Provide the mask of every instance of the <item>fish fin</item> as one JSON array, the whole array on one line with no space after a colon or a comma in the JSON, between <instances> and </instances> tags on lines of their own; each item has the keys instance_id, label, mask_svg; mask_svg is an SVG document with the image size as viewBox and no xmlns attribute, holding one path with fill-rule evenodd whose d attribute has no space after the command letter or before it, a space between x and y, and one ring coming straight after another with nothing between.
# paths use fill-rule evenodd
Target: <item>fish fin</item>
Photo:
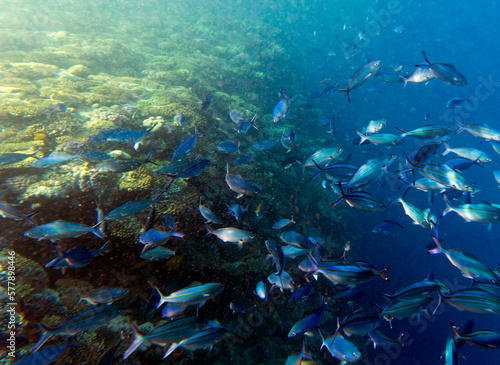
<instances>
[{"instance_id":1,"label":"fish fin","mask_svg":"<svg viewBox=\"0 0 500 365\"><path fill-rule=\"evenodd\" d=\"M176 304L168 303L163 309L161 313L161 317L163 318L167 317L170 318L182 313L187 307L187 306L178 305Z\"/></svg>"},{"instance_id":2,"label":"fish fin","mask_svg":"<svg viewBox=\"0 0 500 365\"><path fill-rule=\"evenodd\" d=\"M40 329L42 333L39 340L37 342L32 350L32 353L37 351L52 335L52 331L54 330L46 326L39 322L38 326Z\"/></svg>"},{"instance_id":3,"label":"fish fin","mask_svg":"<svg viewBox=\"0 0 500 365\"><path fill-rule=\"evenodd\" d=\"M437 246L437 247L428 251L427 253L432 254L438 254L443 252L443 247L442 245L435 236L432 236L433 239Z\"/></svg>"},{"instance_id":4,"label":"fish fin","mask_svg":"<svg viewBox=\"0 0 500 365\"><path fill-rule=\"evenodd\" d=\"M402 77L404 76L399 75L399 76L403 81L404 85L403 86L403 90L406 86L408 81L407 80L409 79Z\"/></svg>"},{"instance_id":5,"label":"fish fin","mask_svg":"<svg viewBox=\"0 0 500 365\"><path fill-rule=\"evenodd\" d=\"M336 91L337 91L345 92L347 95L349 103L350 101L351 103L350 95L350 91L352 91L348 88L344 89L336 89Z\"/></svg>"},{"instance_id":6,"label":"fish fin","mask_svg":"<svg viewBox=\"0 0 500 365\"><path fill-rule=\"evenodd\" d=\"M356 132L361 139L360 140L359 145L363 144L367 139L367 137L358 131L356 131Z\"/></svg>"},{"instance_id":7,"label":"fish fin","mask_svg":"<svg viewBox=\"0 0 500 365\"><path fill-rule=\"evenodd\" d=\"M160 299L158 304L156 308L157 310L164 302L165 304L165 299L164 301L165 295L164 297L160 291L159 291L158 287L154 286L156 287L154 287L156 291L160 297Z\"/></svg>"},{"instance_id":8,"label":"fish fin","mask_svg":"<svg viewBox=\"0 0 500 365\"><path fill-rule=\"evenodd\" d=\"M443 198L445 202L446 206L442 214L442 218L443 217L450 212L453 211L452 207L450 206L448 196L447 198L446 194L443 194Z\"/></svg>"},{"instance_id":9,"label":"fish fin","mask_svg":"<svg viewBox=\"0 0 500 365\"><path fill-rule=\"evenodd\" d=\"M137 327L134 322L131 321L130 324L134 332L134 339L132 343L128 349L124 352L123 358L124 360L132 354L144 341L144 337Z\"/></svg>"},{"instance_id":10,"label":"fish fin","mask_svg":"<svg viewBox=\"0 0 500 365\"><path fill-rule=\"evenodd\" d=\"M448 143L444 142L443 143L444 147L445 145L445 151L441 154L441 158L442 157L446 155L451 152L452 152L450 146L446 144Z\"/></svg>"},{"instance_id":11,"label":"fish fin","mask_svg":"<svg viewBox=\"0 0 500 365\"><path fill-rule=\"evenodd\" d=\"M204 224L205 228L207 231L207 233L205 237L210 235L213 234L213 229L210 228L212 227L209 227L205 222Z\"/></svg>"},{"instance_id":12,"label":"fish fin","mask_svg":"<svg viewBox=\"0 0 500 365\"><path fill-rule=\"evenodd\" d=\"M464 129L465 131L464 126L461 122L454 118L453 119L459 126L459 128L455 134L456 135L463 131Z\"/></svg>"},{"instance_id":13,"label":"fish fin","mask_svg":"<svg viewBox=\"0 0 500 365\"><path fill-rule=\"evenodd\" d=\"M165 359L180 346L179 345L178 343L172 343L171 345L163 357L163 359Z\"/></svg>"}]
</instances>

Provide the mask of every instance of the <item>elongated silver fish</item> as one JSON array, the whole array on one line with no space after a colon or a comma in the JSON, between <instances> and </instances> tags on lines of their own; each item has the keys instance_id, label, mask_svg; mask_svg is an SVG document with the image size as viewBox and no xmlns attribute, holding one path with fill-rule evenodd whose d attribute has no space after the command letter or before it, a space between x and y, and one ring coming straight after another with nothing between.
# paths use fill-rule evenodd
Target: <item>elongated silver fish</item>
<instances>
[{"instance_id":1,"label":"elongated silver fish","mask_svg":"<svg viewBox=\"0 0 500 365\"><path fill-rule=\"evenodd\" d=\"M245 195L254 195L260 193L260 188L254 185L243 180L242 175L234 175L229 173L229 168L227 164L226 166L227 170L225 180L230 189L238 193L237 199Z\"/></svg>"},{"instance_id":2,"label":"elongated silver fish","mask_svg":"<svg viewBox=\"0 0 500 365\"><path fill-rule=\"evenodd\" d=\"M209 226L205 224L205 228L207 229L207 236L214 235L224 242L237 243L240 250L245 242L246 243L250 241L254 238L253 234L247 231L231 227L221 228L216 230L212 230Z\"/></svg>"},{"instance_id":3,"label":"elongated silver fish","mask_svg":"<svg viewBox=\"0 0 500 365\"><path fill-rule=\"evenodd\" d=\"M168 303L162 312L162 316L167 317L172 317L183 312L189 305L197 305L198 309L202 307L204 303L218 295L224 289L224 285L215 283L202 284L198 282L195 282L187 287L172 293L165 297L159 290L158 288L155 288L160 298L157 309L161 307L164 303Z\"/></svg>"},{"instance_id":4,"label":"elongated silver fish","mask_svg":"<svg viewBox=\"0 0 500 365\"><path fill-rule=\"evenodd\" d=\"M353 75L350 80L347 89L335 89L338 91L345 92L347 95L349 103L351 100L350 96L350 92L355 89L359 88L365 84L368 80L376 74L381 64L381 60L376 60L378 61L373 61L359 68Z\"/></svg>"},{"instance_id":5,"label":"elongated silver fish","mask_svg":"<svg viewBox=\"0 0 500 365\"><path fill-rule=\"evenodd\" d=\"M431 63L428 59L425 52L422 51L425 61L426 62L415 66L418 67L425 67L431 70L435 77L436 77L447 83L458 86L463 86L468 84L465 76L460 73L453 64L443 63Z\"/></svg>"}]
</instances>

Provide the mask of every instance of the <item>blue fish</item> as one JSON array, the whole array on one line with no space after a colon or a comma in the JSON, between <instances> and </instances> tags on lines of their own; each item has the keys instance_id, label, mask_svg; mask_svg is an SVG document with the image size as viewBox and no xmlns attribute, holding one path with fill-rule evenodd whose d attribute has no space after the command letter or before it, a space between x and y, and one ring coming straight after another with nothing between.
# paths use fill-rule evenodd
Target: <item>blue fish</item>
<instances>
[{"instance_id":1,"label":"blue fish","mask_svg":"<svg viewBox=\"0 0 500 365\"><path fill-rule=\"evenodd\" d=\"M276 222L272 227L272 228L277 230L280 229L284 228L288 226L296 223L293 218L293 214L290 219L283 218Z\"/></svg>"},{"instance_id":2,"label":"blue fish","mask_svg":"<svg viewBox=\"0 0 500 365\"><path fill-rule=\"evenodd\" d=\"M271 255L273 259L274 263L276 267L276 273L280 279L281 281L281 277L285 264L285 257L282 249L280 245L279 247L274 241L270 240L266 240L265 244L268 251ZM284 283L280 282L280 288L283 288L283 284Z\"/></svg>"},{"instance_id":3,"label":"blue fish","mask_svg":"<svg viewBox=\"0 0 500 365\"><path fill-rule=\"evenodd\" d=\"M206 219L205 223L208 223L221 224L221 222L219 218L208 208L202 205L201 202L201 196L200 198L199 211L202 216Z\"/></svg>"},{"instance_id":4,"label":"blue fish","mask_svg":"<svg viewBox=\"0 0 500 365\"><path fill-rule=\"evenodd\" d=\"M122 359L125 359L131 355L135 350L145 343L151 343L163 347L171 343L180 341L208 328L220 326L210 321L205 320L198 317L186 317L184 318L177 319L158 325L146 334L141 333L134 322L130 322L132 328L134 332L134 340L130 346L125 352Z\"/></svg>"},{"instance_id":5,"label":"blue fish","mask_svg":"<svg viewBox=\"0 0 500 365\"><path fill-rule=\"evenodd\" d=\"M335 89L338 91L345 92L347 95L349 103L351 100L350 96L350 92L355 89L359 88L363 85L372 77L376 74L380 66L381 61L373 61L359 68L353 75L350 80L347 89Z\"/></svg>"},{"instance_id":6,"label":"blue fish","mask_svg":"<svg viewBox=\"0 0 500 365\"><path fill-rule=\"evenodd\" d=\"M184 339L178 343L173 343L164 355L163 359L165 359L179 347L192 351L208 348L211 350L214 344L221 341L227 333L227 329L220 327L216 327L214 328L209 328L192 336L192 337Z\"/></svg>"},{"instance_id":7,"label":"blue fish","mask_svg":"<svg viewBox=\"0 0 500 365\"><path fill-rule=\"evenodd\" d=\"M400 228L404 228L399 222L402 217L401 215L396 221L385 220L373 228L372 232L377 233L381 233L385 235L386 235L390 234L392 229L396 226L399 226Z\"/></svg>"},{"instance_id":8,"label":"blue fish","mask_svg":"<svg viewBox=\"0 0 500 365\"><path fill-rule=\"evenodd\" d=\"M239 194L237 198L239 198L245 195L254 195L260 193L260 188L254 185L244 181L241 175L234 175L229 173L229 168L227 164L226 166L227 170L225 180L231 190L235 191Z\"/></svg>"},{"instance_id":9,"label":"blue fish","mask_svg":"<svg viewBox=\"0 0 500 365\"><path fill-rule=\"evenodd\" d=\"M87 162L92 163L99 163L104 161L113 159L114 158L105 153L100 152L96 151L92 151L94 152L89 152L80 154L80 157Z\"/></svg>"},{"instance_id":10,"label":"blue fish","mask_svg":"<svg viewBox=\"0 0 500 365\"><path fill-rule=\"evenodd\" d=\"M228 208L228 213L234 216L237 222L238 221L239 221L244 213L247 212L248 207L246 208L244 208L236 204L234 204L230 206L226 204L226 205Z\"/></svg>"},{"instance_id":11,"label":"blue fish","mask_svg":"<svg viewBox=\"0 0 500 365\"><path fill-rule=\"evenodd\" d=\"M210 160L201 159L197 159L190 162L180 171L174 174L170 173L164 174L171 179L171 183L178 178L182 178L186 179L192 177L197 176L207 169L210 166L211 162Z\"/></svg>"},{"instance_id":12,"label":"blue fish","mask_svg":"<svg viewBox=\"0 0 500 365\"><path fill-rule=\"evenodd\" d=\"M113 319L120 315L121 309L112 305L106 305L93 308L77 315L67 320L53 328L50 328L40 323L39 326L42 332L42 334L39 340L35 345L32 351L36 352L47 340L53 336L72 336L80 332L89 330L109 323Z\"/></svg>"},{"instance_id":13,"label":"blue fish","mask_svg":"<svg viewBox=\"0 0 500 365\"><path fill-rule=\"evenodd\" d=\"M147 135L152 136L151 130L153 130L156 124L145 131L139 130L117 130L113 133L111 133L107 136L106 141L111 142L126 143L137 142Z\"/></svg>"},{"instance_id":14,"label":"blue fish","mask_svg":"<svg viewBox=\"0 0 500 365\"><path fill-rule=\"evenodd\" d=\"M153 204L157 202L161 195L160 193L156 198L152 200L140 201L126 203L119 207L114 209L108 213L104 216L103 221L116 220L127 218L133 215L141 212L148 208Z\"/></svg>"},{"instance_id":15,"label":"blue fish","mask_svg":"<svg viewBox=\"0 0 500 365\"><path fill-rule=\"evenodd\" d=\"M36 239L40 241L45 239L53 241L66 238L75 238L83 235L89 232L102 239L105 239L105 237L98 228L100 224L100 222L94 226L90 227L82 224L63 221L64 220L58 220L53 222L35 227L23 233L23 236Z\"/></svg>"},{"instance_id":16,"label":"blue fish","mask_svg":"<svg viewBox=\"0 0 500 365\"><path fill-rule=\"evenodd\" d=\"M194 130L194 134L187 137L174 151L172 157L172 161L180 160L181 159L187 155L195 146L198 137L203 137L203 135L198 133L197 128L195 125Z\"/></svg>"},{"instance_id":17,"label":"blue fish","mask_svg":"<svg viewBox=\"0 0 500 365\"><path fill-rule=\"evenodd\" d=\"M68 341L49 347L37 352L31 354L11 364L22 365L31 365L35 364L40 365L46 365L54 363L70 346L77 346L72 341Z\"/></svg>"},{"instance_id":18,"label":"blue fish","mask_svg":"<svg viewBox=\"0 0 500 365\"><path fill-rule=\"evenodd\" d=\"M453 109L459 107L465 103L466 102L470 102L470 96L466 96L468 97L454 97L449 100L448 101L446 105L447 108Z\"/></svg>"},{"instance_id":19,"label":"blue fish","mask_svg":"<svg viewBox=\"0 0 500 365\"><path fill-rule=\"evenodd\" d=\"M30 157L35 157L36 152L32 154L12 153L8 153L0 154L0 167L6 166L12 164L20 162Z\"/></svg>"},{"instance_id":20,"label":"blue fish","mask_svg":"<svg viewBox=\"0 0 500 365\"><path fill-rule=\"evenodd\" d=\"M273 120L275 123L287 117L289 113L289 109L290 105L297 97L301 96L301 94L298 94L292 97L286 95L283 89L280 89L280 94L282 98L276 105L273 111Z\"/></svg>"},{"instance_id":21,"label":"blue fish","mask_svg":"<svg viewBox=\"0 0 500 365\"><path fill-rule=\"evenodd\" d=\"M294 291L289 299L289 302L297 302L297 301L306 299L311 295L312 291L312 284L309 282Z\"/></svg>"},{"instance_id":22,"label":"blue fish","mask_svg":"<svg viewBox=\"0 0 500 365\"><path fill-rule=\"evenodd\" d=\"M150 261L153 261L165 259L172 257L172 256L175 257L175 251L173 251L169 249L164 247L158 246L140 254L140 258Z\"/></svg>"},{"instance_id":23,"label":"blue fish","mask_svg":"<svg viewBox=\"0 0 500 365\"><path fill-rule=\"evenodd\" d=\"M199 309L204 303L218 295L224 289L224 285L215 283L202 284L198 282L195 282L189 286L172 293L167 296L162 295L158 288L155 288L160 298L157 309L161 307L164 303L168 303L162 312L162 317L172 317L183 312L185 308L191 305L197 305Z\"/></svg>"},{"instance_id":24,"label":"blue fish","mask_svg":"<svg viewBox=\"0 0 500 365\"><path fill-rule=\"evenodd\" d=\"M246 134L248 130L250 127L254 127L255 129L259 130L259 129L255 121L257 116L256 114L250 121L244 120L238 121L236 129L238 133L241 133Z\"/></svg>"},{"instance_id":25,"label":"blue fish","mask_svg":"<svg viewBox=\"0 0 500 365\"><path fill-rule=\"evenodd\" d=\"M4 201L0 200L0 217L5 218L12 219L18 221L25 221L35 226L36 226L36 224L31 217L37 213L33 212L29 214L25 215L21 213L12 207L11 205Z\"/></svg>"},{"instance_id":26,"label":"blue fish","mask_svg":"<svg viewBox=\"0 0 500 365\"><path fill-rule=\"evenodd\" d=\"M311 331L318 327L325 309L325 303L320 308L316 309L313 313L300 320L294 324L288 335L289 338L299 336Z\"/></svg>"},{"instance_id":27,"label":"blue fish","mask_svg":"<svg viewBox=\"0 0 500 365\"><path fill-rule=\"evenodd\" d=\"M249 156L244 156L239 158L232 164L235 166L240 166L246 164L252 163L256 161L255 160L253 157Z\"/></svg>"},{"instance_id":28,"label":"blue fish","mask_svg":"<svg viewBox=\"0 0 500 365\"><path fill-rule=\"evenodd\" d=\"M163 175L175 175L182 171L192 163L192 161L174 161L172 162L167 164L155 171L155 173Z\"/></svg>"},{"instance_id":29,"label":"blue fish","mask_svg":"<svg viewBox=\"0 0 500 365\"><path fill-rule=\"evenodd\" d=\"M464 75L459 72L453 64L439 63L431 63L428 59L426 55L425 51L422 51L425 61L425 63L414 66L417 67L426 67L431 70L435 77L436 77L447 83L458 86L463 86L468 84L467 80Z\"/></svg>"},{"instance_id":30,"label":"blue fish","mask_svg":"<svg viewBox=\"0 0 500 365\"><path fill-rule=\"evenodd\" d=\"M224 142L220 142L218 145L217 143L217 149L222 152L229 154L237 152L239 148L239 142L238 145L237 145L232 142L228 141Z\"/></svg>"},{"instance_id":31,"label":"blue fish","mask_svg":"<svg viewBox=\"0 0 500 365\"><path fill-rule=\"evenodd\" d=\"M211 104L212 99L212 95L211 92L208 92L205 96L202 102L201 109L202 111L206 111L209 107Z\"/></svg>"},{"instance_id":32,"label":"blue fish","mask_svg":"<svg viewBox=\"0 0 500 365\"><path fill-rule=\"evenodd\" d=\"M154 229L150 229L144 233L139 236L139 243L144 245L143 249L141 253L143 253L153 248L164 244L169 241L171 237L183 238L184 234L175 231L176 229L176 223L169 232L159 231Z\"/></svg>"},{"instance_id":33,"label":"blue fish","mask_svg":"<svg viewBox=\"0 0 500 365\"><path fill-rule=\"evenodd\" d=\"M106 248L109 242L108 240L101 248L97 250L89 250L83 247L77 247L70 250L64 253L57 248L58 256L57 258L51 261L44 266L46 268L64 269L67 268L79 268L87 266L96 256L106 251Z\"/></svg>"},{"instance_id":34,"label":"blue fish","mask_svg":"<svg viewBox=\"0 0 500 365\"><path fill-rule=\"evenodd\" d=\"M113 138L113 137L121 132L126 131L125 129L121 128L117 128L115 129L102 131L90 137L86 144L89 145L93 146L97 146L102 144L108 141L108 138Z\"/></svg>"},{"instance_id":35,"label":"blue fish","mask_svg":"<svg viewBox=\"0 0 500 365\"><path fill-rule=\"evenodd\" d=\"M262 281L260 281L257 285L255 290L254 293L261 299L267 302L267 288L266 284Z\"/></svg>"},{"instance_id":36,"label":"blue fish","mask_svg":"<svg viewBox=\"0 0 500 365\"><path fill-rule=\"evenodd\" d=\"M30 167L39 168L51 168L59 166L66 164L75 159L79 158L79 156L77 155L71 155L62 154L58 155L51 155L37 160L30 164Z\"/></svg>"},{"instance_id":37,"label":"blue fish","mask_svg":"<svg viewBox=\"0 0 500 365\"><path fill-rule=\"evenodd\" d=\"M297 248L306 249L310 250L311 249L316 249L316 245L308 238L294 231L285 231L280 235L280 239L287 244Z\"/></svg>"},{"instance_id":38,"label":"blue fish","mask_svg":"<svg viewBox=\"0 0 500 365\"><path fill-rule=\"evenodd\" d=\"M109 305L116 301L121 299L127 296L130 292L130 290L122 288L116 288L103 287L90 291L82 295L75 287L79 296L79 302L83 300L89 304L94 305L102 304Z\"/></svg>"}]
</instances>

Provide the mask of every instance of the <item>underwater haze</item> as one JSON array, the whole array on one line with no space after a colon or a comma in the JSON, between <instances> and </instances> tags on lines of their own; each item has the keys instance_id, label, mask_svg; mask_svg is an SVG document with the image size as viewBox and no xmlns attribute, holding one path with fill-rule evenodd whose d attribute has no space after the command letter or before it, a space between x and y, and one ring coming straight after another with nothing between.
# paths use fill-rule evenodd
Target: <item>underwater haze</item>
<instances>
[{"instance_id":1,"label":"underwater haze","mask_svg":"<svg viewBox=\"0 0 500 365\"><path fill-rule=\"evenodd\" d=\"M334 364L415 365L499 364L500 332L500 166L500 86L498 22L500 3L487 3L398 0L260 1L121 1L20 0L0 3L0 230L1 364Z\"/></svg>"}]
</instances>

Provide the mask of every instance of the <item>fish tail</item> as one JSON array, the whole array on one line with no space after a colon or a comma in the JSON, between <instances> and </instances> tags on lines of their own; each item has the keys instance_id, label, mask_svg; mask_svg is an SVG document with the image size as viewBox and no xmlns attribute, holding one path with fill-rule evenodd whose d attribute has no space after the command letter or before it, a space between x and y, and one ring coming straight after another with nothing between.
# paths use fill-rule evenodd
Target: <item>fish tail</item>
<instances>
[{"instance_id":1,"label":"fish tail","mask_svg":"<svg viewBox=\"0 0 500 365\"><path fill-rule=\"evenodd\" d=\"M251 124L255 129L259 130L259 129L256 123L257 114L255 114L250 123L251 123Z\"/></svg>"},{"instance_id":2,"label":"fish tail","mask_svg":"<svg viewBox=\"0 0 500 365\"><path fill-rule=\"evenodd\" d=\"M156 287L154 287L156 291L160 297L159 303L158 304L156 308L157 309L164 303L165 303L164 297L165 298L158 288L158 287L154 286Z\"/></svg>"},{"instance_id":3,"label":"fish tail","mask_svg":"<svg viewBox=\"0 0 500 365\"><path fill-rule=\"evenodd\" d=\"M445 142L443 142L444 147L445 145L445 150L441 155L441 157L446 155L451 152L452 152L450 146Z\"/></svg>"},{"instance_id":4,"label":"fish tail","mask_svg":"<svg viewBox=\"0 0 500 365\"><path fill-rule=\"evenodd\" d=\"M340 203L344 198L344 196L340 196L336 201L331 204L331 207L334 207Z\"/></svg>"},{"instance_id":5,"label":"fish tail","mask_svg":"<svg viewBox=\"0 0 500 365\"><path fill-rule=\"evenodd\" d=\"M313 256L309 253L308 252L309 259L313 267L314 274L318 269L318 263L314 257L313 259Z\"/></svg>"},{"instance_id":6,"label":"fish tail","mask_svg":"<svg viewBox=\"0 0 500 365\"><path fill-rule=\"evenodd\" d=\"M101 231L100 226L105 223L105 220L103 219L95 225L91 227L92 229L92 233L99 238L104 240L106 237L106 236L105 232ZM107 244L106 242L105 246Z\"/></svg>"},{"instance_id":7,"label":"fish tail","mask_svg":"<svg viewBox=\"0 0 500 365\"><path fill-rule=\"evenodd\" d=\"M322 334L320 329L318 327L318 331L322 341L322 346L321 344L320 350L326 345L325 342L325 340Z\"/></svg>"},{"instance_id":8,"label":"fish tail","mask_svg":"<svg viewBox=\"0 0 500 365\"><path fill-rule=\"evenodd\" d=\"M422 51L422 53L424 57L424 59L427 64L431 64L426 55L425 51Z\"/></svg>"},{"instance_id":9,"label":"fish tail","mask_svg":"<svg viewBox=\"0 0 500 365\"><path fill-rule=\"evenodd\" d=\"M127 357L128 357L144 342L144 338L143 334L142 334L134 323L135 322L130 322L130 324L134 332L134 339L131 345L130 346L126 351L123 356L124 361Z\"/></svg>"},{"instance_id":10,"label":"fish tail","mask_svg":"<svg viewBox=\"0 0 500 365\"><path fill-rule=\"evenodd\" d=\"M408 82L408 78L402 77L404 76L399 75L399 76L403 81L403 89L405 88Z\"/></svg>"},{"instance_id":11,"label":"fish tail","mask_svg":"<svg viewBox=\"0 0 500 365\"><path fill-rule=\"evenodd\" d=\"M345 92L347 95L349 103L350 101L351 103L350 94L350 89L346 88L347 89L336 89L336 91L337 91Z\"/></svg>"},{"instance_id":12,"label":"fish tail","mask_svg":"<svg viewBox=\"0 0 500 365\"><path fill-rule=\"evenodd\" d=\"M207 231L206 237L207 236L208 236L212 234L213 234L213 229L210 228L212 227L210 227L205 223L204 222L204 226Z\"/></svg>"},{"instance_id":13,"label":"fish tail","mask_svg":"<svg viewBox=\"0 0 500 365\"><path fill-rule=\"evenodd\" d=\"M443 217L450 212L453 211L452 207L450 206L448 196L447 198L446 194L443 194L444 202L445 200L446 207L443 212L442 214L442 218Z\"/></svg>"},{"instance_id":14,"label":"fish tail","mask_svg":"<svg viewBox=\"0 0 500 365\"><path fill-rule=\"evenodd\" d=\"M38 325L42 333L39 340L37 342L32 350L33 353L37 351L52 335L52 329L40 323Z\"/></svg>"},{"instance_id":15,"label":"fish tail","mask_svg":"<svg viewBox=\"0 0 500 365\"><path fill-rule=\"evenodd\" d=\"M456 135L457 135L464 130L464 126L461 122L454 118L453 120L459 125L459 128L455 134Z\"/></svg>"},{"instance_id":16,"label":"fish tail","mask_svg":"<svg viewBox=\"0 0 500 365\"><path fill-rule=\"evenodd\" d=\"M450 321L450 324L454 332L454 340L456 341L458 339L462 338L461 335L459 327L458 327L452 323Z\"/></svg>"},{"instance_id":17,"label":"fish tail","mask_svg":"<svg viewBox=\"0 0 500 365\"><path fill-rule=\"evenodd\" d=\"M310 181L317 177L324 169L319 166L314 160L312 160L315 166L318 170L309 180Z\"/></svg>"},{"instance_id":18,"label":"fish tail","mask_svg":"<svg viewBox=\"0 0 500 365\"><path fill-rule=\"evenodd\" d=\"M389 269L390 268L386 268L381 271L377 271L375 272L379 275L385 280L389 282L390 282L390 280L387 276L386 273Z\"/></svg>"},{"instance_id":19,"label":"fish tail","mask_svg":"<svg viewBox=\"0 0 500 365\"><path fill-rule=\"evenodd\" d=\"M437 247L428 251L427 253L432 254L436 254L443 253L443 247L442 245L436 237L432 236L432 237L434 241L437 246Z\"/></svg>"},{"instance_id":20,"label":"fish tail","mask_svg":"<svg viewBox=\"0 0 500 365\"><path fill-rule=\"evenodd\" d=\"M197 137L204 137L204 135L199 133L198 132L196 124L195 126L194 135Z\"/></svg>"},{"instance_id":21,"label":"fish tail","mask_svg":"<svg viewBox=\"0 0 500 365\"><path fill-rule=\"evenodd\" d=\"M35 226L37 226L36 222L31 218L39 212L35 211L33 212L32 212L25 216L23 219L24 220Z\"/></svg>"},{"instance_id":22,"label":"fish tail","mask_svg":"<svg viewBox=\"0 0 500 365\"><path fill-rule=\"evenodd\" d=\"M363 144L367 139L367 137L358 131L356 131L356 132L361 139L359 143L359 145Z\"/></svg>"},{"instance_id":23,"label":"fish tail","mask_svg":"<svg viewBox=\"0 0 500 365\"><path fill-rule=\"evenodd\" d=\"M77 294L79 299L78 298L77 304L81 302L83 300L80 292L77 287L74 287L74 291L75 290Z\"/></svg>"}]
</instances>

